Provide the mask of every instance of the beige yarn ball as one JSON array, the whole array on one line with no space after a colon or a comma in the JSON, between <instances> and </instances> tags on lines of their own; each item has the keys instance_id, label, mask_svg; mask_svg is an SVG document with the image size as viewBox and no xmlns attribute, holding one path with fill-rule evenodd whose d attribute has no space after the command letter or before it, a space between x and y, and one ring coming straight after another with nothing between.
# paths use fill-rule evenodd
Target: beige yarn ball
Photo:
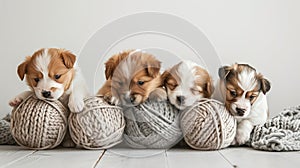
<instances>
[{"instance_id":1,"label":"beige yarn ball","mask_svg":"<svg viewBox=\"0 0 300 168\"><path fill-rule=\"evenodd\" d=\"M180 128L179 115L179 110L177 109L167 101L157 102L151 101L147 101L135 107L130 107L124 110L126 125L124 135L124 140L130 147L135 148L157 148L164 149L169 148L173 146L182 139L182 133Z\"/></svg>"},{"instance_id":2,"label":"beige yarn ball","mask_svg":"<svg viewBox=\"0 0 300 168\"><path fill-rule=\"evenodd\" d=\"M229 146L234 139L236 131L236 121L234 117L227 111L225 107L222 103L212 99L204 99L199 102L192 107L184 111L181 116L181 126L183 133L185 141L189 146L195 149L202 150L215 150L223 148Z\"/></svg>"},{"instance_id":3,"label":"beige yarn ball","mask_svg":"<svg viewBox=\"0 0 300 168\"><path fill-rule=\"evenodd\" d=\"M20 104L17 108L13 109L11 119L11 131L12 135L18 144L25 147L33 149L49 149L53 148L57 146L62 142L67 130L67 117L69 112L68 109L63 106L61 102L57 101L49 101L37 99L35 96L31 95Z\"/></svg>"},{"instance_id":4,"label":"beige yarn ball","mask_svg":"<svg viewBox=\"0 0 300 168\"><path fill-rule=\"evenodd\" d=\"M78 113L71 113L69 117L69 124L70 134L73 141L78 145L84 148L89 149L106 149L111 147L122 142L122 138L125 125L125 120L124 120L122 108L108 104L102 97L91 97L84 100L85 106L82 112Z\"/></svg>"}]
</instances>

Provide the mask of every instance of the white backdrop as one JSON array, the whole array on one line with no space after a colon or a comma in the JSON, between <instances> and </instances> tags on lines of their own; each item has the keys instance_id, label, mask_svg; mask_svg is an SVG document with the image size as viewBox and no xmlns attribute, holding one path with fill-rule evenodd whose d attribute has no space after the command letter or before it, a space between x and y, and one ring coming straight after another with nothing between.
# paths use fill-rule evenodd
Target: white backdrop
<instances>
[{"instance_id":1,"label":"white backdrop","mask_svg":"<svg viewBox=\"0 0 300 168\"><path fill-rule=\"evenodd\" d=\"M209 1L155 0L148 1L134 0L123 1L113 0L100 1L72 0L53 0L49 1L29 0L24 1L10 0L0 0L0 58L1 78L0 116L2 117L11 110L7 102L18 93L27 89L25 82L21 82L16 73L16 67L23 60L25 56L30 55L36 50L43 47L60 47L68 49L77 54L88 40L98 29L112 21L123 16L145 11L154 11L167 13L179 16L191 22L204 32L215 48L223 64L231 64L235 62L245 62L254 66L271 81L272 87L269 97L270 112L272 116L278 113L282 108L300 104L299 78L300 66L299 60L300 50L299 42L300 36L300 1L286 0L254 0L250 1L228 0ZM88 59L80 59L78 64L88 65ZM84 73L89 71L89 66L81 66ZM87 81L91 87L93 81ZM95 74L83 74L86 76Z\"/></svg>"}]
</instances>

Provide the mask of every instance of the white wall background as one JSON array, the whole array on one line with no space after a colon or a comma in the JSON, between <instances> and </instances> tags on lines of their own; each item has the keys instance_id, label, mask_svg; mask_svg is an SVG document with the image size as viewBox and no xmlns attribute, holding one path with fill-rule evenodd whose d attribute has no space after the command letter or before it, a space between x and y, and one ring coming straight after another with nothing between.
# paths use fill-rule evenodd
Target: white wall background
<instances>
[{"instance_id":1,"label":"white wall background","mask_svg":"<svg viewBox=\"0 0 300 168\"><path fill-rule=\"evenodd\" d=\"M16 73L16 68L26 55L30 55L36 50L43 47L60 47L68 49L78 54L80 49L94 32L104 25L122 16L145 11L155 11L173 14L189 20L203 31L215 47L224 64L230 64L236 62L246 62L254 66L272 82L272 89L269 95L270 110L272 115L278 114L283 107L294 106L300 104L300 93L299 89L300 55L300 1L286 0L253 0L249 1L229 0L225 1L221 0L202 1L198 0L191 1L173 0L153 0L149 1L133 0L122 1L118 0L89 1L83 0L53 0L49 1L31 0L0 0L0 77L1 81L0 114L1 118L12 109L7 105L8 100L27 88L25 84L20 81ZM90 67L80 67L84 70ZM83 74L87 76L92 74Z\"/></svg>"}]
</instances>

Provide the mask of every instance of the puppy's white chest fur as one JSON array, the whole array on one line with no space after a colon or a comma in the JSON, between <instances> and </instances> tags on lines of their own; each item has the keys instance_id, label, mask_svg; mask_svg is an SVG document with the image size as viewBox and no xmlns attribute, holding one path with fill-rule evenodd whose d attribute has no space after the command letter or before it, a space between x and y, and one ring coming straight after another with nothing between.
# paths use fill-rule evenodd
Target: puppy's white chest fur
<instances>
[{"instance_id":1,"label":"puppy's white chest fur","mask_svg":"<svg viewBox=\"0 0 300 168\"><path fill-rule=\"evenodd\" d=\"M244 120L248 120L254 125L264 124L267 119L268 115L268 107L266 95L265 95L261 92L254 103L252 104L250 114L245 118L237 118L238 123Z\"/></svg>"}]
</instances>

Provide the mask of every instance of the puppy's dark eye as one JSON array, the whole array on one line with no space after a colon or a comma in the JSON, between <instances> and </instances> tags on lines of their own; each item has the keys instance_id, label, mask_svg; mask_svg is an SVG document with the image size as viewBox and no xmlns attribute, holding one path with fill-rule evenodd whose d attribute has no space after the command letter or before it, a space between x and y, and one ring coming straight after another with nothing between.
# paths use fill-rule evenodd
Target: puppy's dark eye
<instances>
[{"instance_id":1,"label":"puppy's dark eye","mask_svg":"<svg viewBox=\"0 0 300 168\"><path fill-rule=\"evenodd\" d=\"M249 98L251 102L256 96L255 95L251 95Z\"/></svg>"},{"instance_id":2,"label":"puppy's dark eye","mask_svg":"<svg viewBox=\"0 0 300 168\"><path fill-rule=\"evenodd\" d=\"M170 90L174 90L178 85L174 84L167 84L167 86L168 86Z\"/></svg>"},{"instance_id":3,"label":"puppy's dark eye","mask_svg":"<svg viewBox=\"0 0 300 168\"><path fill-rule=\"evenodd\" d=\"M39 82L40 79L38 78L34 78L35 83L36 82Z\"/></svg>"},{"instance_id":4,"label":"puppy's dark eye","mask_svg":"<svg viewBox=\"0 0 300 168\"><path fill-rule=\"evenodd\" d=\"M236 91L232 90L230 92L231 96L236 97L237 95Z\"/></svg>"},{"instance_id":5,"label":"puppy's dark eye","mask_svg":"<svg viewBox=\"0 0 300 168\"><path fill-rule=\"evenodd\" d=\"M140 80L136 83L139 85L143 85L144 83L144 81L140 81Z\"/></svg>"},{"instance_id":6,"label":"puppy's dark eye","mask_svg":"<svg viewBox=\"0 0 300 168\"><path fill-rule=\"evenodd\" d=\"M58 79L62 76L60 74L56 74L54 77L56 79Z\"/></svg>"}]
</instances>

